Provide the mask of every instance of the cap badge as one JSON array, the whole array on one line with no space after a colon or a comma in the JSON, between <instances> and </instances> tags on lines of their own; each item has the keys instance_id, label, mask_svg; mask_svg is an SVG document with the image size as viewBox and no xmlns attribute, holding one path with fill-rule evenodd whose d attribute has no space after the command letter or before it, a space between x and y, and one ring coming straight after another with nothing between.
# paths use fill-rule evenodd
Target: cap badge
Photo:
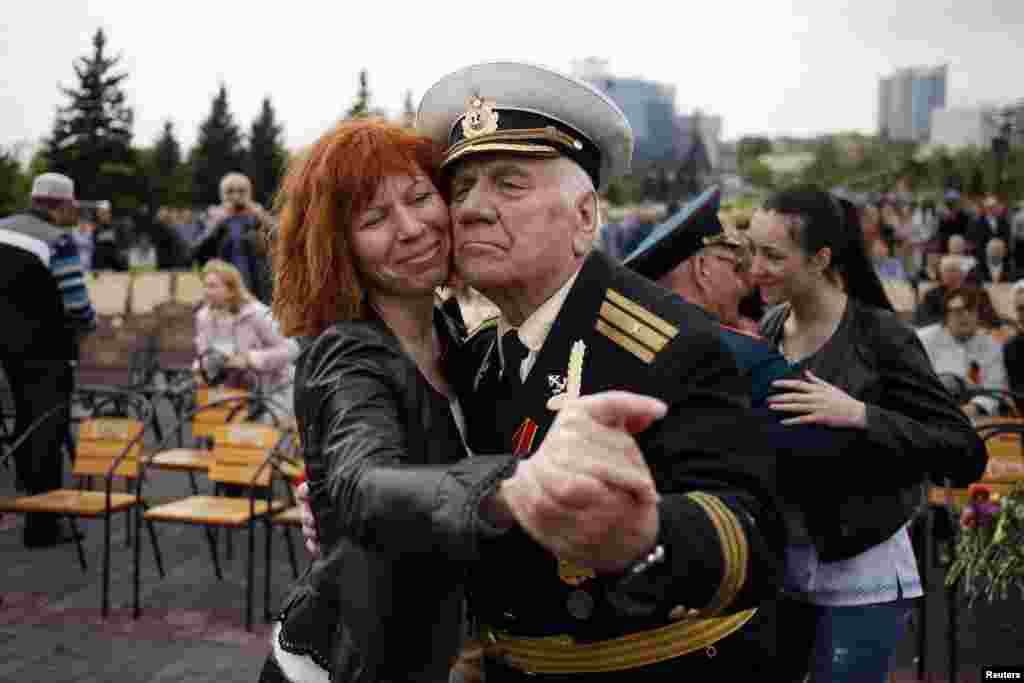
<instances>
[{"instance_id":1,"label":"cap badge","mask_svg":"<svg viewBox=\"0 0 1024 683\"><path fill-rule=\"evenodd\" d=\"M498 130L498 124L499 114L494 110L495 102L491 100L486 100L479 96L472 96L470 100L462 121L463 136L468 139L487 134L493 133Z\"/></svg>"}]
</instances>

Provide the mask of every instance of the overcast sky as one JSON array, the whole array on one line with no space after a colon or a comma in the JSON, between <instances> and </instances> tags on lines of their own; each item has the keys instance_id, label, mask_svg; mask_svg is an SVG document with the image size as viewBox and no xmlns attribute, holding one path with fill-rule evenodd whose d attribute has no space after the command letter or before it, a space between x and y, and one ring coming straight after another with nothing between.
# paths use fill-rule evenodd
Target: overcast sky
<instances>
[{"instance_id":1,"label":"overcast sky","mask_svg":"<svg viewBox=\"0 0 1024 683\"><path fill-rule=\"evenodd\" d=\"M166 119L173 121L183 145L190 146L220 82L226 83L235 120L247 130L264 96L269 95L283 123L289 147L310 143L350 106L356 90L358 69L367 67L374 104L398 113L407 89L416 100L440 76L475 61L522 59L568 71L574 59L590 56L605 58L616 75L643 77L676 85L679 112L698 108L722 115L726 139L753 133L806 135L830 131L876 129L877 78L901 66L949 63L948 103L954 105L1024 98L1024 2L1016 0L716 0L705 2L535 0L438 2L313 2L267 3L181 0L161 3L120 0L78 0L55 3L8 0L0 33L0 146L35 142L50 131L56 106L65 103L57 84L74 85L73 59L91 52L91 36L99 25L107 31L111 51L122 54L126 94L135 111L135 144L152 144Z\"/></svg>"}]
</instances>

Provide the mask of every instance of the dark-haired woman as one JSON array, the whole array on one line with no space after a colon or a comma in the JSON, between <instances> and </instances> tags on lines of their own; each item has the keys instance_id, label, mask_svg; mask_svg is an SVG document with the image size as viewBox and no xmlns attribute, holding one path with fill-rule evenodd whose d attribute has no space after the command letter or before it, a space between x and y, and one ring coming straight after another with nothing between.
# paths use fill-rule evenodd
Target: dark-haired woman
<instances>
[{"instance_id":1,"label":"dark-haired woman","mask_svg":"<svg viewBox=\"0 0 1024 683\"><path fill-rule=\"evenodd\" d=\"M817 423L863 431L862 456L849 464L850 470L868 468L879 475L870 489L842 490L843 472L837 472L835 484L811 493L791 510L785 587L778 620L787 625L787 639L780 639L779 660L793 664L790 680L802 680L809 667L812 682L885 681L893 654L903 633L910 610L909 600L924 594L907 529L919 499L919 485L925 478L965 485L979 478L985 466L985 450L970 424L936 376L915 333L895 316L865 252L861 227L847 220L844 208L832 195L814 188L797 188L773 195L755 215L748 233L753 251L751 274L767 305L773 305L762 321L761 334L777 345L789 362L803 371L804 380L779 380L769 406L787 414L787 424Z\"/></svg>"}]
</instances>

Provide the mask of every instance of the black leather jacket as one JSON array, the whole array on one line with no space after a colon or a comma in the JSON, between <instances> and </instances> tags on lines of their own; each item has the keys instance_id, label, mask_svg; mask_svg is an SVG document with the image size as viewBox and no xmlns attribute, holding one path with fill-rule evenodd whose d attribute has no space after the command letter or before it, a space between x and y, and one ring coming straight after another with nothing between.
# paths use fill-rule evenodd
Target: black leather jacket
<instances>
[{"instance_id":1,"label":"black leather jacket","mask_svg":"<svg viewBox=\"0 0 1024 683\"><path fill-rule=\"evenodd\" d=\"M424 379L382 320L375 318L335 325L305 347L298 360L295 390L298 423L303 440L311 502L317 522L321 553L284 605L280 643L289 652L310 655L338 681L446 681L462 635L464 573L466 565L477 556L478 537L489 531L477 516L479 504L515 466L513 457L467 457L447 402ZM438 311L436 318L448 359L460 332Z\"/></svg>"},{"instance_id":2,"label":"black leather jacket","mask_svg":"<svg viewBox=\"0 0 1024 683\"><path fill-rule=\"evenodd\" d=\"M915 332L891 313L870 307L850 298L843 320L832 339L803 364L819 377L867 404L867 428L863 433L857 461L848 464L849 472L864 471L876 472L875 484L856 493L837 496L835 490L843 488L844 471L837 471L835 483L808 483L810 501L804 508L807 528L823 561L831 562L855 556L890 537L911 518L921 501L920 486L925 478L940 483L947 479L961 487L978 480L986 467L985 446L964 414L938 379ZM777 345L789 308L784 303L768 312L761 324L762 335Z\"/></svg>"}]
</instances>

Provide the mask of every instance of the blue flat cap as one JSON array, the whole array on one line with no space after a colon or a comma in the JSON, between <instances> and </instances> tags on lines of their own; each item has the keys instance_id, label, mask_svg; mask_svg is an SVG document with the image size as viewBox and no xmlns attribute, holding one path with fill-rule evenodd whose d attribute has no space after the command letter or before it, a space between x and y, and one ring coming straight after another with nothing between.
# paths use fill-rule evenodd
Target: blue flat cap
<instances>
[{"instance_id":1,"label":"blue flat cap","mask_svg":"<svg viewBox=\"0 0 1024 683\"><path fill-rule=\"evenodd\" d=\"M718 218L721 193L720 188L716 186L707 190L665 221L653 227L648 235L623 260L624 265L649 279L657 281L702 248L716 244L732 248L746 248L742 240L726 231Z\"/></svg>"}]
</instances>

